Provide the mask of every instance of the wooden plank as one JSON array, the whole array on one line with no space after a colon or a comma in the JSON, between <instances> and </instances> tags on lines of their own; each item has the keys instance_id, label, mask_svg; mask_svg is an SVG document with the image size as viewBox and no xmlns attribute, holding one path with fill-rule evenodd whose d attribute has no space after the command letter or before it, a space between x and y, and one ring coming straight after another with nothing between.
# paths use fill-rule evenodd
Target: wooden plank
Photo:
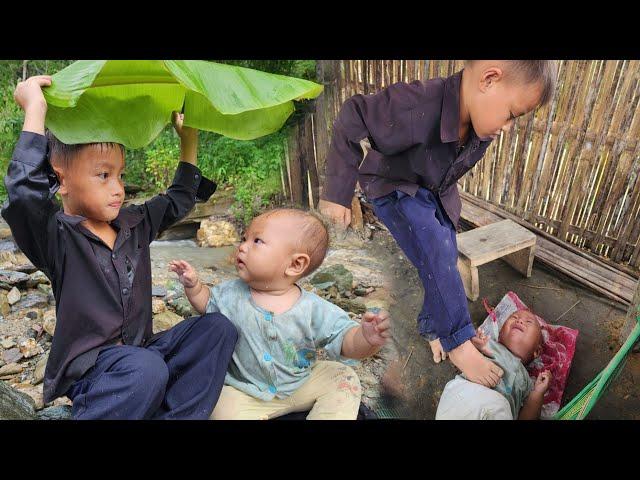
<instances>
[{"instance_id":1,"label":"wooden plank","mask_svg":"<svg viewBox=\"0 0 640 480\"><path fill-rule=\"evenodd\" d=\"M636 281L631 277L621 272L616 272L610 267L600 264L595 260L591 260L584 266L583 257L570 249L559 246L538 230L534 230L537 236L535 254L535 258L552 268L573 278L584 285L611 299L626 305L631 301ZM509 216L508 212L500 211L500 209L482 201L483 208L471 201L476 199L467 194L463 194L461 218L466 222L474 226L481 226L496 222ZM494 207L495 211L490 211L483 206ZM559 243L558 239L551 237Z\"/></svg>"},{"instance_id":2,"label":"wooden plank","mask_svg":"<svg viewBox=\"0 0 640 480\"><path fill-rule=\"evenodd\" d=\"M535 245L512 253L501 258L504 261L528 278L531 276L535 252ZM535 234L534 239L535 241Z\"/></svg>"},{"instance_id":3,"label":"wooden plank","mask_svg":"<svg viewBox=\"0 0 640 480\"><path fill-rule=\"evenodd\" d=\"M466 259L459 257L457 263L458 270L464 287L466 296L472 301L476 301L479 297L479 283L478 270L476 267L472 267Z\"/></svg>"},{"instance_id":4,"label":"wooden plank","mask_svg":"<svg viewBox=\"0 0 640 480\"><path fill-rule=\"evenodd\" d=\"M537 237L532 232L512 221L507 219L465 232L457 235L458 252L469 260L471 266L478 266L512 253L534 245Z\"/></svg>"}]
</instances>

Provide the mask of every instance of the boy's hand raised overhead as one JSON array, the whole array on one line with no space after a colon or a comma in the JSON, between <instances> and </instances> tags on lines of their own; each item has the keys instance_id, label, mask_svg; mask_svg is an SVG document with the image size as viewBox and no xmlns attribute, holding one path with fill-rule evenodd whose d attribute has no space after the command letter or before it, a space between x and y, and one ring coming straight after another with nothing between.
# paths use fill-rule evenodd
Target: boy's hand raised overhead
<instances>
[{"instance_id":1,"label":"boy's hand raised overhead","mask_svg":"<svg viewBox=\"0 0 640 480\"><path fill-rule=\"evenodd\" d=\"M184 114L177 112L173 112L172 117L172 124L177 133L180 138L181 144L181 156L180 160L196 165L197 156L198 136L199 130L189 127L183 125L184 119Z\"/></svg>"},{"instance_id":2,"label":"boy's hand raised overhead","mask_svg":"<svg viewBox=\"0 0 640 480\"><path fill-rule=\"evenodd\" d=\"M19 82L14 92L14 98L16 102L25 112L25 118L23 126L23 130L44 135L44 125L47 108L47 104L42 91L42 87L46 87L51 85L51 76L33 76L24 81Z\"/></svg>"}]
</instances>

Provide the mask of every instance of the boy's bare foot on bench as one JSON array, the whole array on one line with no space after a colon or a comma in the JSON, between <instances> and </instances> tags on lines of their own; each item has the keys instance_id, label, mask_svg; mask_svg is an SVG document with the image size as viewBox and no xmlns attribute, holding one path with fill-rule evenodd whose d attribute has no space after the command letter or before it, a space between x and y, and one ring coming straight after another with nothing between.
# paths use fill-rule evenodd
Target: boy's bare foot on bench
<instances>
[{"instance_id":1,"label":"boy's bare foot on bench","mask_svg":"<svg viewBox=\"0 0 640 480\"><path fill-rule=\"evenodd\" d=\"M447 355L443 348L439 339L432 340L434 341L429 341L429 345L431 349L433 355L433 359L435 363L439 363L446 359Z\"/></svg>"},{"instance_id":2,"label":"boy's bare foot on bench","mask_svg":"<svg viewBox=\"0 0 640 480\"><path fill-rule=\"evenodd\" d=\"M449 352L450 359L455 366L462 371L467 380L492 388L498 384L504 372L500 367L489 360L474 346L470 340L467 341Z\"/></svg>"}]
</instances>

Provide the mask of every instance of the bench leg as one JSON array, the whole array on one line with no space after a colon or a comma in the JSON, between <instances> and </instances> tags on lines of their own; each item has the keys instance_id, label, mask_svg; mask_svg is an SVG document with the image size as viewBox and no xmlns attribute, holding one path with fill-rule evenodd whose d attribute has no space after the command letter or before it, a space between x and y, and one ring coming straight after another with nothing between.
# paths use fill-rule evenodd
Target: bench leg
<instances>
[{"instance_id":1,"label":"bench leg","mask_svg":"<svg viewBox=\"0 0 640 480\"><path fill-rule=\"evenodd\" d=\"M479 295L479 288L478 271L477 267L470 266L469 262L463 259L458 258L457 266L462 279L466 295L469 300L474 301L478 299Z\"/></svg>"},{"instance_id":2,"label":"bench leg","mask_svg":"<svg viewBox=\"0 0 640 480\"><path fill-rule=\"evenodd\" d=\"M505 261L515 269L523 274L527 278L531 276L532 272L532 267L535 254L535 245L502 257L503 260Z\"/></svg>"}]
</instances>

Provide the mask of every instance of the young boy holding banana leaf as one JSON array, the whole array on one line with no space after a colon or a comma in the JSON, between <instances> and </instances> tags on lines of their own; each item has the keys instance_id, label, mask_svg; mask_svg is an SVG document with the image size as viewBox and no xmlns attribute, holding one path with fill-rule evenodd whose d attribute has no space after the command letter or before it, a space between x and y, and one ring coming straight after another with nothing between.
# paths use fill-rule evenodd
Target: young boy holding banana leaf
<instances>
[{"instance_id":1,"label":"young boy holding banana leaf","mask_svg":"<svg viewBox=\"0 0 640 480\"><path fill-rule=\"evenodd\" d=\"M197 130L183 126L181 116L174 116L174 126L181 140L181 159L172 184L165 192L140 205L121 208L124 199L123 172L125 164L123 145L112 143L63 144L52 135L45 136L46 102L41 88L51 86L51 76L36 76L18 84L14 97L25 112L24 125L5 179L8 197L2 211L21 250L51 280L57 307L57 326L44 378L44 399L47 403L64 394L73 400L73 418L81 419L208 419L217 401L237 336L236 328L219 312L185 320L169 330L152 335L150 242L163 230L184 216L193 208L196 198L208 199L215 190L215 184L202 176L196 165ZM56 191L62 196L62 208L53 201Z\"/></svg>"}]
</instances>

